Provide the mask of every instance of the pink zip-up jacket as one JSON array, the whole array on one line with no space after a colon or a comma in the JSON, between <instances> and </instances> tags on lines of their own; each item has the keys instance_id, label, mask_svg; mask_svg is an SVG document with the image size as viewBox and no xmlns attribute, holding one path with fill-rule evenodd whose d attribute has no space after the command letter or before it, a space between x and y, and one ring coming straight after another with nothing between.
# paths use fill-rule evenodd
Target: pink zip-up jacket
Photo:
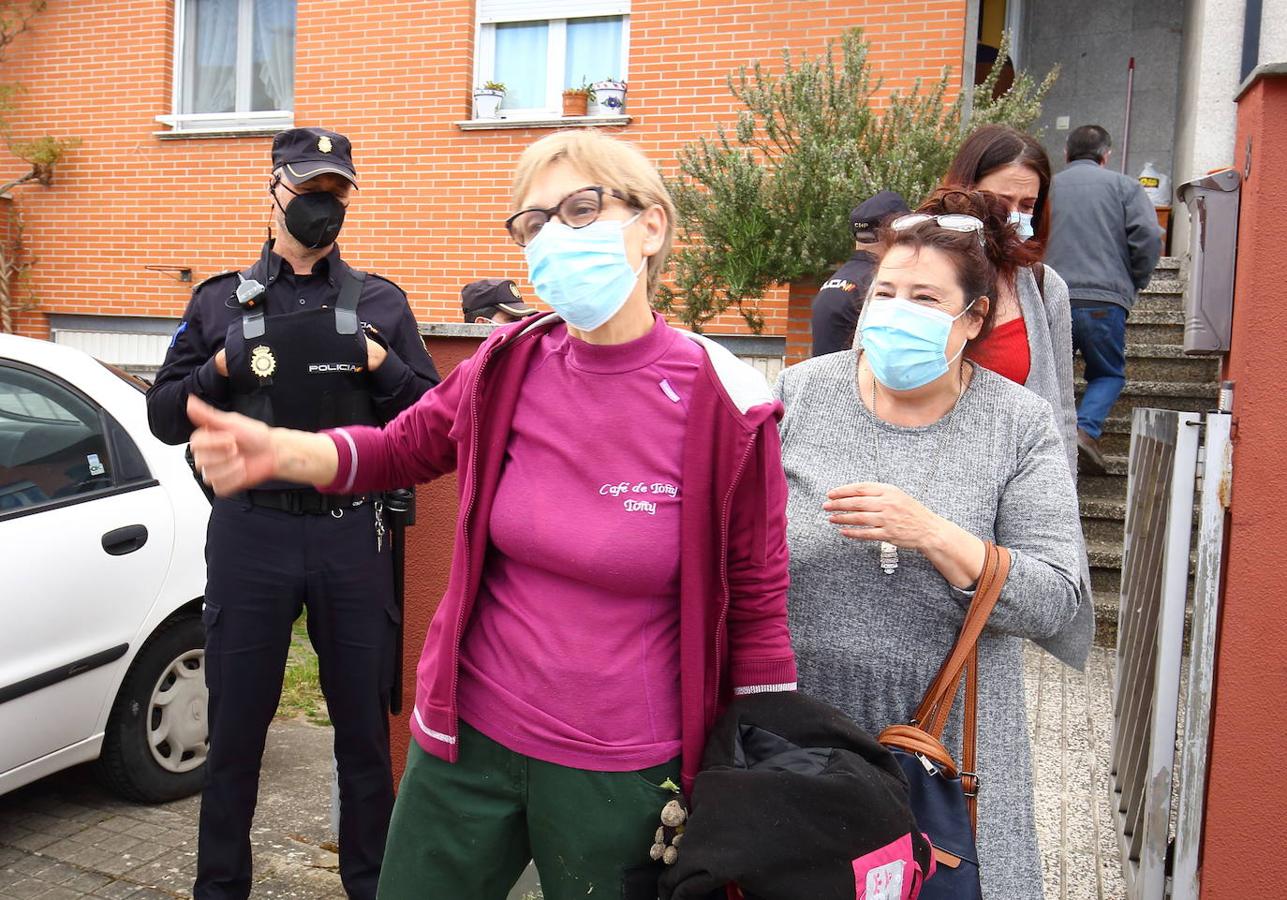
<instances>
[{"instance_id":1,"label":"pink zip-up jacket","mask_svg":"<svg viewBox=\"0 0 1287 900\"><path fill-rule=\"evenodd\" d=\"M786 490L776 421L782 412L761 375L719 345L699 335L681 331L706 351L706 363L698 374L688 412L687 435L682 455L680 602L680 664L682 771L685 792L699 769L706 735L733 695L795 689L796 669L787 626ZM418 668L417 696L409 728L422 749L454 763L458 753L457 688L461 645L478 593L489 542L488 525L520 387L540 336L560 321L555 314L499 328L439 385L383 428L349 427L328 432L340 454L337 478L322 490L337 493L367 493L430 480L457 469L460 503L449 585L427 632Z\"/></svg>"}]
</instances>

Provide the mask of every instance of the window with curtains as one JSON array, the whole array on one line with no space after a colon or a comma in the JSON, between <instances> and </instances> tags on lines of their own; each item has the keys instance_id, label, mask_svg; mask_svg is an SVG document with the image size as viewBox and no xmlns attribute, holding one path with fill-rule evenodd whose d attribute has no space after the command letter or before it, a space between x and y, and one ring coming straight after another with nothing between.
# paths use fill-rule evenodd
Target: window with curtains
<instances>
[{"instance_id":1,"label":"window with curtains","mask_svg":"<svg viewBox=\"0 0 1287 900\"><path fill-rule=\"evenodd\" d=\"M506 84L506 93L500 109L509 117L561 116L563 89L610 79L627 80L629 0L480 0L475 84L494 81Z\"/></svg>"},{"instance_id":2,"label":"window with curtains","mask_svg":"<svg viewBox=\"0 0 1287 900\"><path fill-rule=\"evenodd\" d=\"M175 41L173 115L157 118L178 130L276 129L293 125L296 12L296 0L175 0Z\"/></svg>"}]
</instances>

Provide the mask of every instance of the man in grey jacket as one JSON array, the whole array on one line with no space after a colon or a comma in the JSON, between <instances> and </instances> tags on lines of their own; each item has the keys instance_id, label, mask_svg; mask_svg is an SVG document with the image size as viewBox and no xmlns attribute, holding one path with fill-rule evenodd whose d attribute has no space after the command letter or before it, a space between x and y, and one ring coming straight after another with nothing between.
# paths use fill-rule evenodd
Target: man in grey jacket
<instances>
[{"instance_id":1,"label":"man in grey jacket","mask_svg":"<svg viewBox=\"0 0 1287 900\"><path fill-rule=\"evenodd\" d=\"M1097 443L1106 420L1125 383L1125 323L1138 291L1147 285L1161 253L1161 233L1153 206L1138 181L1105 168L1111 152L1111 138L1099 125L1082 125L1071 132L1066 143L1066 168L1054 177L1050 235L1045 260L1068 284L1072 310L1073 347L1083 355L1087 385L1077 409L1079 470L1089 474L1105 474L1105 461Z\"/></svg>"}]
</instances>

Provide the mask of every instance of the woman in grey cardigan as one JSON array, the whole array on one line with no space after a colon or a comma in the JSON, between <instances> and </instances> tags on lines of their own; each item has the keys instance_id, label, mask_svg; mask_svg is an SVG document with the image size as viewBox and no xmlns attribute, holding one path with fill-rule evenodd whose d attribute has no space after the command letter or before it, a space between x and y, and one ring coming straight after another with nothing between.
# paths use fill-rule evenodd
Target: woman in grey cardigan
<instances>
[{"instance_id":1,"label":"woman in grey cardigan","mask_svg":"<svg viewBox=\"0 0 1287 900\"><path fill-rule=\"evenodd\" d=\"M1042 875L1035 828L1022 670L1022 639L1054 636L1072 619L1078 603L1079 529L1074 488L1049 404L1031 392L960 357L966 344L986 328L996 277L994 264L1007 251L1024 252L995 197L957 194L956 209L971 215L941 216L898 230L898 220L886 234L886 250L859 325L864 350L832 354L786 369L776 387L786 411L780 425L788 487L788 538L791 555L789 616L802 690L835 704L871 733L909 719L953 641L983 563L984 540L1007 546L1015 557L1012 571L979 645L978 765L980 773L978 840L984 895L989 900L1041 900ZM958 703L945 732L945 745L961 759L961 712Z\"/></svg>"},{"instance_id":2,"label":"woman in grey cardigan","mask_svg":"<svg viewBox=\"0 0 1287 900\"><path fill-rule=\"evenodd\" d=\"M967 351L967 357L1021 384L1052 404L1074 480L1077 472L1077 419L1074 392L1070 302L1066 282L1052 269L1041 264L1013 268L998 283L992 330ZM1033 262L1041 258L1049 235L1052 181L1050 160L1041 144L1032 136L1003 125L985 125L974 130L959 148L944 179L944 186L992 192L1002 200ZM1093 605L1088 564L1083 545L1078 611L1074 622L1052 640L1038 642L1059 659L1079 669L1084 666L1094 632Z\"/></svg>"}]
</instances>

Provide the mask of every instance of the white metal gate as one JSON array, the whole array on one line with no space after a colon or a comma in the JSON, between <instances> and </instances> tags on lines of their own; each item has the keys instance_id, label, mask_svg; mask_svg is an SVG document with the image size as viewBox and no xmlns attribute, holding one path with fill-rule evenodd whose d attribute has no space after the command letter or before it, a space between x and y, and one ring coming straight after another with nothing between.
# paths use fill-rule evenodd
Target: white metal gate
<instances>
[{"instance_id":1,"label":"white metal gate","mask_svg":"<svg viewBox=\"0 0 1287 900\"><path fill-rule=\"evenodd\" d=\"M1228 506L1229 415L1201 414L1152 409L1135 409L1132 429L1118 639L1110 784L1123 872L1130 900L1161 900L1169 894L1168 857L1175 867L1175 897L1197 898L1197 858L1205 784L1211 687L1224 509ZM1200 465L1200 431L1206 432L1205 454L1194 613L1181 754L1176 759L1195 484Z\"/></svg>"}]
</instances>

